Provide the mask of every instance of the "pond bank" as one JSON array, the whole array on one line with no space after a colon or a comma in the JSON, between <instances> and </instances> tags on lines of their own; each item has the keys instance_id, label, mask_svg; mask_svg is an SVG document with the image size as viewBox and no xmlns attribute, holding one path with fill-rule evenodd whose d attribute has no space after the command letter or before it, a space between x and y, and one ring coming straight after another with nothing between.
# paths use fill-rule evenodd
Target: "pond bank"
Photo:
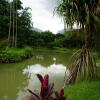
<instances>
[{"instance_id":1,"label":"pond bank","mask_svg":"<svg viewBox=\"0 0 100 100\"><path fill-rule=\"evenodd\" d=\"M17 48L9 48L5 50L0 51L0 63L13 63L23 61L25 59L29 58L33 55L33 51L32 48L28 47L26 47L21 49Z\"/></svg>"},{"instance_id":2,"label":"pond bank","mask_svg":"<svg viewBox=\"0 0 100 100\"><path fill-rule=\"evenodd\" d=\"M51 52L60 53L73 55L78 49L76 48L57 48L59 47L51 48L37 47L34 48L30 47L25 47L20 49L16 48L9 48L3 51L4 50L0 51L0 63L13 63L20 62L26 59L31 57L32 55L33 57L34 52L37 52L35 51L40 52L40 51L47 52ZM99 57L100 53L99 51L98 53L95 49L95 51L93 50L92 52L96 59L97 64L97 66L99 62L100 64L100 55Z\"/></svg>"}]
</instances>

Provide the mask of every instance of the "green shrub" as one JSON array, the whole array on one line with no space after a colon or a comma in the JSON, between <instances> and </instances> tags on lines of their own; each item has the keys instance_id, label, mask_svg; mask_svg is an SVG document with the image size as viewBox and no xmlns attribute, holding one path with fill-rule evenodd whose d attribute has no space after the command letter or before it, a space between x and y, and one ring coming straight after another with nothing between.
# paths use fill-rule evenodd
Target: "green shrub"
<instances>
[{"instance_id":1,"label":"green shrub","mask_svg":"<svg viewBox=\"0 0 100 100\"><path fill-rule=\"evenodd\" d=\"M8 43L7 42L9 41L5 40L2 40L4 41L0 41L0 50L4 50L5 48L6 46L7 48Z\"/></svg>"},{"instance_id":2,"label":"green shrub","mask_svg":"<svg viewBox=\"0 0 100 100\"><path fill-rule=\"evenodd\" d=\"M0 62L5 63L12 63L22 61L24 59L28 58L32 56L32 49L30 47L26 47L22 49L14 48L9 48L5 50L0 52Z\"/></svg>"}]
</instances>

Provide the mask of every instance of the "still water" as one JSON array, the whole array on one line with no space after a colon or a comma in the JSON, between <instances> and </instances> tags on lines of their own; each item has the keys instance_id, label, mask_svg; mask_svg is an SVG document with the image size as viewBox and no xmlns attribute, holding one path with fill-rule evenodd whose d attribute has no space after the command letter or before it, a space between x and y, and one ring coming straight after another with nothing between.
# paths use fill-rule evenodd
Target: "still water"
<instances>
[{"instance_id":1,"label":"still water","mask_svg":"<svg viewBox=\"0 0 100 100\"><path fill-rule=\"evenodd\" d=\"M55 86L55 90L58 90L63 87L64 83L64 78L65 72L67 69L67 74L68 76L69 72L68 68L70 64L69 65L70 59L70 54L64 53L57 53L53 51L44 51L46 52L40 51L35 51L33 57L24 61L19 63L9 64L0 64L0 100L24 100L23 98L28 95L27 89L35 90L34 89L40 90L40 83L36 76L37 73L42 74L42 75L49 74L51 83L54 82Z\"/></svg>"}]
</instances>

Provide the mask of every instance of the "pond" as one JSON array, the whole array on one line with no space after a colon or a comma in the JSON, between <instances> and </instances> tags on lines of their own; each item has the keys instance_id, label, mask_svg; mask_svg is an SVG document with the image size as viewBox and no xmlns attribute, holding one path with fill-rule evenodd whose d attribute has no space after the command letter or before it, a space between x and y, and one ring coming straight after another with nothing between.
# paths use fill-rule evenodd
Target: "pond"
<instances>
[{"instance_id":1,"label":"pond","mask_svg":"<svg viewBox=\"0 0 100 100\"><path fill-rule=\"evenodd\" d=\"M28 94L27 89L31 89L32 90L36 89L39 90L40 88L40 83L36 76L38 73L43 75L48 74L49 74L51 83L54 82L55 86L55 90L58 90L63 87L64 83L64 77L66 69L67 69L67 74L68 76L69 72L68 68L70 64L70 60L71 54L65 53L58 53L48 50L50 51L35 51L33 57L24 61L19 63L9 64L0 64L0 100L24 100L21 98L23 98Z\"/></svg>"}]
</instances>

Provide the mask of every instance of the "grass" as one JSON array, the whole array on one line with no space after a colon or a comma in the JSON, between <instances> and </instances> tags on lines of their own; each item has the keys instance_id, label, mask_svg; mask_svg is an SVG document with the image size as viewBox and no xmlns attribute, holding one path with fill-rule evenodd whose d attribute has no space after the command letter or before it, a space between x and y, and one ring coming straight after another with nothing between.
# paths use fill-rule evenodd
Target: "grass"
<instances>
[{"instance_id":1,"label":"grass","mask_svg":"<svg viewBox=\"0 0 100 100\"><path fill-rule=\"evenodd\" d=\"M97 57L96 62L100 63L100 58L98 58Z\"/></svg>"},{"instance_id":2,"label":"grass","mask_svg":"<svg viewBox=\"0 0 100 100\"><path fill-rule=\"evenodd\" d=\"M76 51L78 50L75 48L61 48L57 47L49 48L41 47L37 47L32 49L35 51L37 50L38 51L51 51L49 50L59 53L68 53L72 54Z\"/></svg>"},{"instance_id":3,"label":"grass","mask_svg":"<svg viewBox=\"0 0 100 100\"><path fill-rule=\"evenodd\" d=\"M100 50L94 50L92 51L95 57L97 62L100 62Z\"/></svg>"},{"instance_id":4,"label":"grass","mask_svg":"<svg viewBox=\"0 0 100 100\"><path fill-rule=\"evenodd\" d=\"M67 98L67 100L100 100L100 79L93 81L88 81L78 82L75 84L68 86L70 87L65 88L65 94ZM94 56L95 56L97 64L98 63L100 63L100 51L93 51ZM100 77L100 72L98 72L98 76Z\"/></svg>"},{"instance_id":5,"label":"grass","mask_svg":"<svg viewBox=\"0 0 100 100\"><path fill-rule=\"evenodd\" d=\"M96 61L97 67L100 67L100 50L95 50L94 48L93 53L94 54Z\"/></svg>"},{"instance_id":6,"label":"grass","mask_svg":"<svg viewBox=\"0 0 100 100\"><path fill-rule=\"evenodd\" d=\"M72 55L76 52L78 52L76 51L80 49L76 48L63 48L55 47L52 49L56 52L61 53L68 53ZM100 63L100 50L97 50L93 49L92 52L95 58L97 63Z\"/></svg>"},{"instance_id":7,"label":"grass","mask_svg":"<svg viewBox=\"0 0 100 100\"><path fill-rule=\"evenodd\" d=\"M73 48L63 48L55 47L53 48L56 52L65 53L71 53L71 54L77 51L77 49Z\"/></svg>"},{"instance_id":8,"label":"grass","mask_svg":"<svg viewBox=\"0 0 100 100\"><path fill-rule=\"evenodd\" d=\"M16 48L9 48L0 52L0 62L3 63L12 63L22 61L24 59L31 57L33 53L33 51L30 47L26 47L22 49Z\"/></svg>"},{"instance_id":9,"label":"grass","mask_svg":"<svg viewBox=\"0 0 100 100\"><path fill-rule=\"evenodd\" d=\"M95 81L91 82L84 82L78 83L74 85L70 86L69 87L65 89L65 95L67 96L67 100L100 100L100 81Z\"/></svg>"}]
</instances>

